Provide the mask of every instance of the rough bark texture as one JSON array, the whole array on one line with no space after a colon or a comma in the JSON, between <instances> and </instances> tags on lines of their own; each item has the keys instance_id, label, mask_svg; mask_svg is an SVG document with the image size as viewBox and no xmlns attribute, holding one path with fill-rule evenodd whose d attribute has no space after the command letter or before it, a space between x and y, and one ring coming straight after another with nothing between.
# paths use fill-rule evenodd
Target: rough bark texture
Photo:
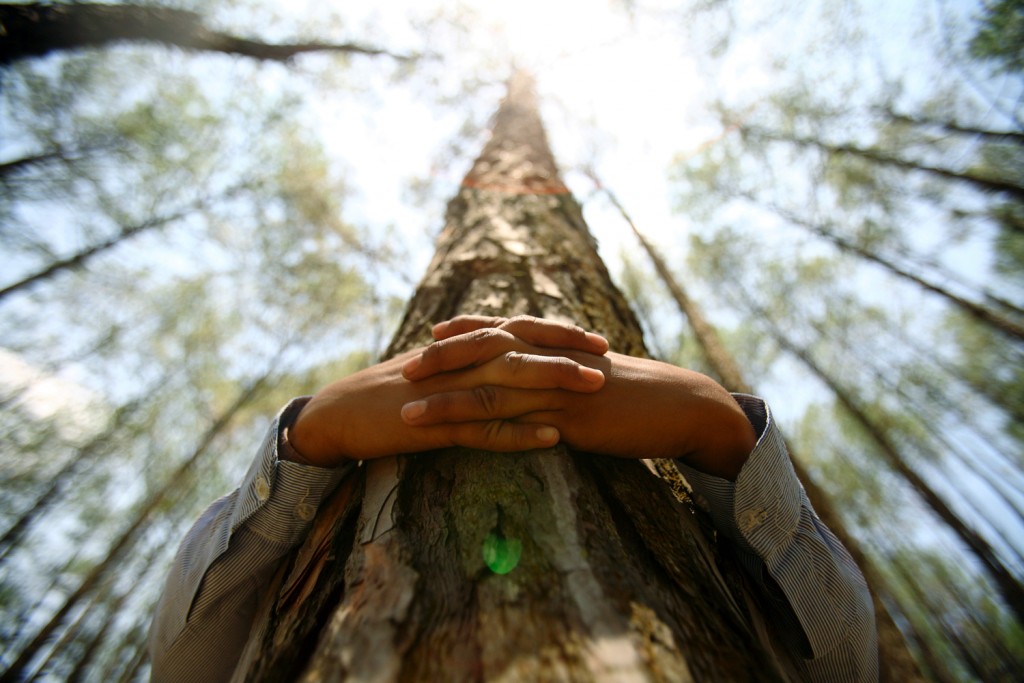
<instances>
[{"instance_id":1,"label":"rough bark texture","mask_svg":"<svg viewBox=\"0 0 1024 683\"><path fill-rule=\"evenodd\" d=\"M374 461L326 506L292 566L282 573L280 595L265 607L267 631L244 656L247 680L358 681L632 681L781 680L784 664L766 652L729 562L719 557L704 525L643 463L574 453L558 448L507 455L458 449ZM429 341L430 324L462 312L510 316L522 313L575 321L608 337L616 351L645 354L637 321L600 260L577 205L560 181L537 114L528 77L517 75L496 117L492 137L451 204L435 257L410 305L389 354ZM489 543L521 544L521 558L509 573L494 573L485 562L482 549Z\"/></svg>"},{"instance_id":2,"label":"rough bark texture","mask_svg":"<svg viewBox=\"0 0 1024 683\"><path fill-rule=\"evenodd\" d=\"M875 612L879 646L879 673L881 681L910 683L924 680L906 645L906 641L879 595L880 590L890 594L884 578L846 529L828 494L821 488L803 465L794 457L792 463L818 516L842 542L863 572L870 588ZM681 312L687 319L698 345L714 376L731 392L753 394L757 393L745 379L739 365L725 347L717 332L704 315L702 309L688 294L658 252L636 225L613 192L604 187L594 172L589 171L590 177L604 192L631 228ZM794 453L787 443L788 452Z\"/></svg>"}]
</instances>

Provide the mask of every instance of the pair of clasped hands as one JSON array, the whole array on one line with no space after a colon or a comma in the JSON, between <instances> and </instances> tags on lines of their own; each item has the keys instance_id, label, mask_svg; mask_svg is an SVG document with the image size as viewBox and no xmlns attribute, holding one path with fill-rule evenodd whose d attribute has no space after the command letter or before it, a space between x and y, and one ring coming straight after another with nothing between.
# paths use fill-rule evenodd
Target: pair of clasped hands
<instances>
[{"instance_id":1,"label":"pair of clasped hands","mask_svg":"<svg viewBox=\"0 0 1024 683\"><path fill-rule=\"evenodd\" d=\"M754 430L731 394L709 377L665 363L612 353L605 338L572 325L530 317L503 318L463 316L433 326L434 342L329 384L305 405L290 427L289 441L303 463L329 468L348 461L457 446L504 452L550 447L560 442L580 451L630 458L679 458L697 470L734 480L756 442Z\"/></svg>"}]
</instances>

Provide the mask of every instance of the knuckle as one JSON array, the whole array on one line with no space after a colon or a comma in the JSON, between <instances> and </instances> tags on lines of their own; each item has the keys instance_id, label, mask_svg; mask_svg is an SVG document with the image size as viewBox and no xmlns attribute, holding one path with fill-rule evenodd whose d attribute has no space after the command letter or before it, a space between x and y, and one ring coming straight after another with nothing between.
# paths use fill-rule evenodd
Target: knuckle
<instances>
[{"instance_id":1,"label":"knuckle","mask_svg":"<svg viewBox=\"0 0 1024 683\"><path fill-rule=\"evenodd\" d=\"M489 446L495 447L501 444L501 439L504 423L498 420L495 420L484 423L483 428L485 443Z\"/></svg>"},{"instance_id":2,"label":"knuckle","mask_svg":"<svg viewBox=\"0 0 1024 683\"><path fill-rule=\"evenodd\" d=\"M501 344L509 335L505 332L496 328L482 328L469 333L468 338L471 343L479 347L482 354L488 348L493 345Z\"/></svg>"},{"instance_id":3,"label":"knuckle","mask_svg":"<svg viewBox=\"0 0 1024 683\"><path fill-rule=\"evenodd\" d=\"M444 341L431 343L422 350L422 364L429 365L439 361L443 356L446 346Z\"/></svg>"},{"instance_id":4,"label":"knuckle","mask_svg":"<svg viewBox=\"0 0 1024 683\"><path fill-rule=\"evenodd\" d=\"M525 449L525 441L522 429L512 423L501 420L493 420L485 424L485 429L488 446L493 449L501 451L516 451Z\"/></svg>"},{"instance_id":5,"label":"knuckle","mask_svg":"<svg viewBox=\"0 0 1024 683\"><path fill-rule=\"evenodd\" d=\"M536 321L539 319L529 315L524 314L520 314L512 317L513 318L506 319L503 325L514 325L518 324L531 323Z\"/></svg>"},{"instance_id":6,"label":"knuckle","mask_svg":"<svg viewBox=\"0 0 1024 683\"><path fill-rule=\"evenodd\" d=\"M484 328L477 331L474 339L478 341L486 344L504 341L510 338L512 336L507 332L498 328Z\"/></svg>"},{"instance_id":7,"label":"knuckle","mask_svg":"<svg viewBox=\"0 0 1024 683\"><path fill-rule=\"evenodd\" d=\"M523 370L527 364L527 355L514 351L510 351L504 354L504 359L507 366L514 374L517 374Z\"/></svg>"},{"instance_id":8,"label":"knuckle","mask_svg":"<svg viewBox=\"0 0 1024 683\"><path fill-rule=\"evenodd\" d=\"M467 324L472 325L476 329L487 329L498 328L507 322L507 319L503 317L487 316L474 316L470 315L463 317Z\"/></svg>"},{"instance_id":9,"label":"knuckle","mask_svg":"<svg viewBox=\"0 0 1024 683\"><path fill-rule=\"evenodd\" d=\"M491 337L495 331L493 328L481 328L468 332L465 336L466 339L474 342L485 341Z\"/></svg>"},{"instance_id":10,"label":"knuckle","mask_svg":"<svg viewBox=\"0 0 1024 683\"><path fill-rule=\"evenodd\" d=\"M560 375L569 380L577 380L580 376L579 364L575 361L565 357L560 357L555 360L557 371Z\"/></svg>"},{"instance_id":11,"label":"knuckle","mask_svg":"<svg viewBox=\"0 0 1024 683\"><path fill-rule=\"evenodd\" d=\"M428 413L433 415L437 418L447 418L450 414L454 405L453 396L448 393L442 393L429 398L428 403L429 408Z\"/></svg>"},{"instance_id":12,"label":"knuckle","mask_svg":"<svg viewBox=\"0 0 1024 683\"><path fill-rule=\"evenodd\" d=\"M489 385L484 385L473 388L472 395L475 403L485 417L497 416L500 406L500 399L498 390L494 387Z\"/></svg>"}]
</instances>

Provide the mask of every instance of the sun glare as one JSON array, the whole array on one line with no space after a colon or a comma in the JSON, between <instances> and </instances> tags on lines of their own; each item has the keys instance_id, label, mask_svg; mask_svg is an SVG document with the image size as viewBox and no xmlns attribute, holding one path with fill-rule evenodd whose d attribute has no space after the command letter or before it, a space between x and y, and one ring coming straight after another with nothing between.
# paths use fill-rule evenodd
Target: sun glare
<instances>
[{"instance_id":1,"label":"sun glare","mask_svg":"<svg viewBox=\"0 0 1024 683\"><path fill-rule=\"evenodd\" d=\"M494 27L517 62L538 70L553 60L591 48L613 39L621 29L622 17L611 12L608 3L597 0L521 0L514 3L503 3L478 0L470 5Z\"/></svg>"}]
</instances>

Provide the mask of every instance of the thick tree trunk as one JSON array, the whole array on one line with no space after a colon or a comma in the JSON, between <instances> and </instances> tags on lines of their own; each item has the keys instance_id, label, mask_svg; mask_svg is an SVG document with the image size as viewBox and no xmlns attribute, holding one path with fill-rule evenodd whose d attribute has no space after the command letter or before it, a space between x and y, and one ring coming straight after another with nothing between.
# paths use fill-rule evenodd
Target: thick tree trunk
<instances>
[{"instance_id":1,"label":"thick tree trunk","mask_svg":"<svg viewBox=\"0 0 1024 683\"><path fill-rule=\"evenodd\" d=\"M244 680L498 681L780 680L782 665L757 639L743 598L728 587L739 575L720 559L698 519L641 463L555 449L505 455L460 449L372 461L361 480L348 485L324 506L293 565L282 576L282 589L265 607L265 630L243 656ZM527 314L574 321L607 336L616 351L642 356L645 350L637 321L600 261L577 205L559 179L536 109L528 76L513 76L489 141L451 204L436 254L388 351L392 354L429 341L430 324L460 313L503 315Z\"/></svg>"},{"instance_id":2,"label":"thick tree trunk","mask_svg":"<svg viewBox=\"0 0 1024 683\"><path fill-rule=\"evenodd\" d=\"M310 42L287 44L269 44L211 30L204 26L201 16L193 12L174 8L144 5L66 4L2 4L0 8L0 64L8 64L21 59L42 56L54 51L102 46L120 42L156 42L191 50L223 52L262 60L287 61L300 54L321 51L371 55L387 55L397 59L409 59L381 49L349 43Z\"/></svg>"},{"instance_id":3,"label":"thick tree trunk","mask_svg":"<svg viewBox=\"0 0 1024 683\"><path fill-rule=\"evenodd\" d=\"M819 485L799 460L793 457L792 464L817 514L846 547L863 572L870 588L875 612L879 646L879 672L881 681L908 683L924 680L908 649L904 638L879 594L892 596L884 577L846 529L828 494ZM717 331L705 317L702 309L688 294L655 248L635 224L615 194L604 186L594 171L588 171L588 175L605 194L629 225L682 314L688 321L701 352L716 379L732 392L751 394L757 393L746 380L738 364L722 342Z\"/></svg>"}]
</instances>

